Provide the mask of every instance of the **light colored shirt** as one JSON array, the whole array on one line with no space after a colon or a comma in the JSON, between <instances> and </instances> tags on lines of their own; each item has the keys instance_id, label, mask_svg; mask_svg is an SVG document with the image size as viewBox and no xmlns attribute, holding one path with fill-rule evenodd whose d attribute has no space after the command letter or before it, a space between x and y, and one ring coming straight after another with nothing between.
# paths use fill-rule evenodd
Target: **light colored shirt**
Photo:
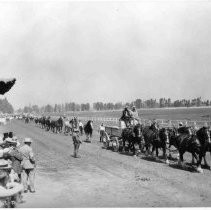
<instances>
[{"instance_id":1,"label":"light colored shirt","mask_svg":"<svg viewBox=\"0 0 211 210\"><path fill-rule=\"evenodd\" d=\"M132 117L136 119L138 119L139 118L138 113L137 111L132 111L130 112Z\"/></svg>"},{"instance_id":2,"label":"light colored shirt","mask_svg":"<svg viewBox=\"0 0 211 210\"><path fill-rule=\"evenodd\" d=\"M24 169L33 169L35 166L35 164L31 162L35 162L34 155L31 147L25 144L25 145L20 148L20 152L23 156L22 165Z\"/></svg>"},{"instance_id":3,"label":"light colored shirt","mask_svg":"<svg viewBox=\"0 0 211 210\"><path fill-rule=\"evenodd\" d=\"M81 122L79 122L79 127L83 127L83 123Z\"/></svg>"},{"instance_id":4,"label":"light colored shirt","mask_svg":"<svg viewBox=\"0 0 211 210\"><path fill-rule=\"evenodd\" d=\"M100 131L105 131L105 127L104 126L100 126Z\"/></svg>"}]
</instances>

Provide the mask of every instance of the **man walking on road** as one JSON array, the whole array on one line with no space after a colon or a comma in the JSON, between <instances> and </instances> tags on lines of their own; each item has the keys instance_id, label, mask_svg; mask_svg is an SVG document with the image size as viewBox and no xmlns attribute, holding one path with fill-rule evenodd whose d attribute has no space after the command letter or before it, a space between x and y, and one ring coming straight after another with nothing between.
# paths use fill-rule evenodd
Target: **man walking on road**
<instances>
[{"instance_id":1,"label":"man walking on road","mask_svg":"<svg viewBox=\"0 0 211 210\"><path fill-rule=\"evenodd\" d=\"M78 129L74 129L73 131L72 140L73 138L74 150L74 155L72 155L76 158L77 158L81 157L78 155L79 148L81 143L82 143L80 139L79 130Z\"/></svg>"},{"instance_id":2,"label":"man walking on road","mask_svg":"<svg viewBox=\"0 0 211 210\"><path fill-rule=\"evenodd\" d=\"M105 131L105 126L102 124L104 123L102 123L99 128L100 136L100 142L103 142L103 138Z\"/></svg>"},{"instance_id":3,"label":"man walking on road","mask_svg":"<svg viewBox=\"0 0 211 210\"><path fill-rule=\"evenodd\" d=\"M29 181L30 192L33 193L35 192L34 184L35 174L35 160L33 152L31 145L32 141L31 138L25 138L24 143L25 145L20 148L20 152L22 155L23 159L22 164L23 170L21 176L24 187L24 193L27 193L28 191L28 179Z\"/></svg>"}]
</instances>

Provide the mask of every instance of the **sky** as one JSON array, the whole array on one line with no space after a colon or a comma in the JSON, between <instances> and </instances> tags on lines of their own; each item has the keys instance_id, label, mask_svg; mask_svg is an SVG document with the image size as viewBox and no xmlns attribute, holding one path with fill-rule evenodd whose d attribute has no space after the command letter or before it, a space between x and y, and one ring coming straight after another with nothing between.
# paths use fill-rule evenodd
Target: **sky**
<instances>
[{"instance_id":1,"label":"sky","mask_svg":"<svg viewBox=\"0 0 211 210\"><path fill-rule=\"evenodd\" d=\"M72 102L81 103L102 101L107 102L132 101L138 98L144 99L165 97L175 99L201 97L205 99L211 99L211 73L210 69L211 63L211 2L207 1L140 1L136 2L122 1L75 2L71 1L0 1L0 78L9 78L14 76L17 80L15 86L5 95L16 109L31 104L39 105Z\"/></svg>"}]
</instances>

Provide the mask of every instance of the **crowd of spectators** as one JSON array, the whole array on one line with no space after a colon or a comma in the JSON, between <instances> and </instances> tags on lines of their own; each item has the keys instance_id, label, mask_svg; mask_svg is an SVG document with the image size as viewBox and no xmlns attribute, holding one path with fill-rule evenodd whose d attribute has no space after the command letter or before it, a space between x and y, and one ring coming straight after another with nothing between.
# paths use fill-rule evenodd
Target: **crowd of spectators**
<instances>
[{"instance_id":1,"label":"crowd of spectators","mask_svg":"<svg viewBox=\"0 0 211 210\"><path fill-rule=\"evenodd\" d=\"M31 145L33 140L30 138L25 138L22 145L17 137L13 135L13 132L7 132L9 133L0 134L0 199L3 203L3 207L11 208L15 207L19 203L23 203L23 194L28 192L35 193L34 183L36 162Z\"/></svg>"}]
</instances>

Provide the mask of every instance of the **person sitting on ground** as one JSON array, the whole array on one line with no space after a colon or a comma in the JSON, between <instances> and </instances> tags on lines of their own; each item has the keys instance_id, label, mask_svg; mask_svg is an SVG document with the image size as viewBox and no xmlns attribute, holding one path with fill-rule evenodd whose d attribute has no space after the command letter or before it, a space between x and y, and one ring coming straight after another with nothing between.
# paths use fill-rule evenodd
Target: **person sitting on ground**
<instances>
[{"instance_id":1,"label":"person sitting on ground","mask_svg":"<svg viewBox=\"0 0 211 210\"><path fill-rule=\"evenodd\" d=\"M105 131L105 126L102 124L104 123L102 123L99 128L100 136L100 142L104 141L103 140L103 138Z\"/></svg>"}]
</instances>

